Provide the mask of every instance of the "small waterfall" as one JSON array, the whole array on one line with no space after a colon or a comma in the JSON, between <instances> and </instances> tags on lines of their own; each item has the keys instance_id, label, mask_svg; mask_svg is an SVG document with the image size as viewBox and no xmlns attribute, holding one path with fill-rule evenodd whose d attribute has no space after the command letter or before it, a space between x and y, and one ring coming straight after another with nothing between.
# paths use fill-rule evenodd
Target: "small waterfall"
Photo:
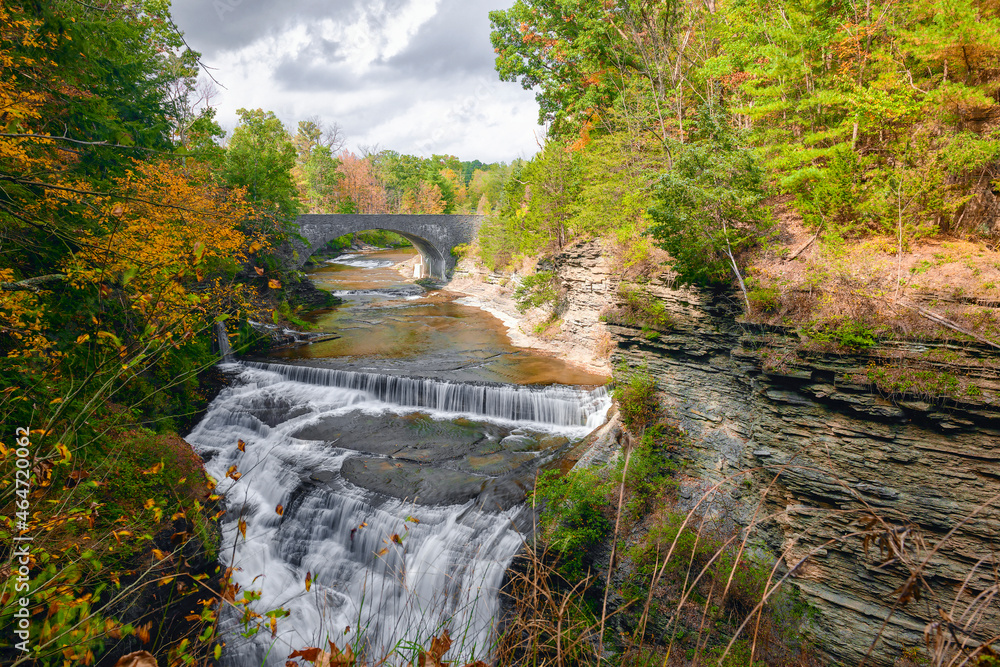
<instances>
[{"instance_id":1,"label":"small waterfall","mask_svg":"<svg viewBox=\"0 0 1000 667\"><path fill-rule=\"evenodd\" d=\"M603 422L609 403L607 389L601 388L588 392L567 387L555 386L536 388L517 385L481 384L404 377L381 374L280 364L247 362L246 366L278 374L292 381L310 385L355 390L381 402L399 406L423 408L438 412L562 426L595 428Z\"/></svg>"},{"instance_id":2,"label":"small waterfall","mask_svg":"<svg viewBox=\"0 0 1000 667\"><path fill-rule=\"evenodd\" d=\"M233 361L233 356L225 323L221 321L216 321L214 326L216 339L219 353L222 362L228 363Z\"/></svg>"},{"instance_id":3,"label":"small waterfall","mask_svg":"<svg viewBox=\"0 0 1000 667\"><path fill-rule=\"evenodd\" d=\"M392 656L385 665L405 665L412 657L395 651L411 643L424 646L446 626L455 642L447 659L490 659L499 607L498 592L507 566L523 542L513 525L521 508L497 512L482 511L473 500L463 505L419 506L352 485L339 474L343 463L358 454L325 441L300 439L292 435L318 419L365 414L411 406L442 420L451 417L434 411L462 412L486 421L515 422L509 426L581 437L607 411L610 401L603 389L589 392L560 387L534 389L516 386L467 384L283 365L239 363L240 375L217 396L188 439L206 461L206 471L219 481L219 491L226 494L227 513L222 522L224 565L235 567L234 580L245 590L259 590L262 598L252 606L259 614L281 607L290 613L279 621L276 637L266 625L250 638L234 613L225 615L220 626L228 641L222 660L227 667L281 666L291 651L310 646L326 646L326 640L362 647L370 659ZM236 465L243 476L236 482L225 476ZM245 540L237 528L240 519L246 522ZM304 590L307 572L312 580L311 591Z\"/></svg>"}]
</instances>

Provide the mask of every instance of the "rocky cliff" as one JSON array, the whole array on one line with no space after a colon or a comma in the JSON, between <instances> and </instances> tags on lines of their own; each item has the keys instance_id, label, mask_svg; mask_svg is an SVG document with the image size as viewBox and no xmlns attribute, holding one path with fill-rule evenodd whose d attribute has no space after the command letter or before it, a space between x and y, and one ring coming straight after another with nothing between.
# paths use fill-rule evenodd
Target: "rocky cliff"
<instances>
[{"instance_id":1,"label":"rocky cliff","mask_svg":"<svg viewBox=\"0 0 1000 667\"><path fill-rule=\"evenodd\" d=\"M716 485L722 485L700 506L738 527L752 526L752 547L783 562L778 570L814 610L809 626L814 645L831 663L891 665L931 643L975 646L1000 632L997 546L1000 540L1000 360L996 348L956 338L926 342L884 341L864 351L808 340L792 329L740 323L742 310L734 298L672 287L665 282L643 286L669 324L653 328L615 315L621 293L612 268L595 243L568 248L549 260L564 290L559 334L542 343L571 358L592 355L607 331L616 347L611 363L646 368L657 378L665 402L692 439L691 449L682 454L681 501L691 507ZM509 297L512 286L493 275L494 306L507 299L506 317L529 339Z\"/></svg>"},{"instance_id":2,"label":"rocky cliff","mask_svg":"<svg viewBox=\"0 0 1000 667\"><path fill-rule=\"evenodd\" d=\"M695 444L685 455L681 496L693 505L712 485L727 480L711 499L713 513L729 513L737 526L755 525L753 543L783 560L791 582L817 611L810 624L816 646L838 664L893 664L903 653L925 645L925 636L974 646L995 636L1000 628L996 547L1000 542L1000 375L995 350L969 342L904 343L888 341L866 352L809 343L792 331L739 325L728 299L661 286L654 291L670 312L671 330L652 334L637 327L614 325L609 328L619 348L614 357L634 368L645 365L658 381L665 400Z\"/></svg>"},{"instance_id":3,"label":"rocky cliff","mask_svg":"<svg viewBox=\"0 0 1000 667\"><path fill-rule=\"evenodd\" d=\"M541 262L538 268L555 271L561 288L560 297L554 308L536 308L524 313L519 312L512 295L521 278L520 274L504 275L490 272L466 258L460 262L448 289L470 295L478 305L501 319L508 328L508 335L514 345L550 353L593 372L609 375L610 338L599 317L613 300L615 281L610 260L603 254L599 242L573 244L556 255Z\"/></svg>"}]
</instances>

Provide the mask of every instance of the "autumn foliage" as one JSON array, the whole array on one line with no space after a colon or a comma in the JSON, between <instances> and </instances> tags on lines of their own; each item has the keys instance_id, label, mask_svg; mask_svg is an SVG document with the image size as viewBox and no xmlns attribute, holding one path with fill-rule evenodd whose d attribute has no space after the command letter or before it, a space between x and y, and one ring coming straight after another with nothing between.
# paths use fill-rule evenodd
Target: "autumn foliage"
<instances>
[{"instance_id":1,"label":"autumn foliage","mask_svg":"<svg viewBox=\"0 0 1000 667\"><path fill-rule=\"evenodd\" d=\"M90 665L136 649L154 650L167 665L217 658L222 648L215 634L219 578L214 572L217 545L210 508L218 500L196 454L170 430L206 399L198 378L213 363L211 328L224 320L234 334L247 319L271 316L258 288L279 276L249 272L262 266L275 241L244 189L225 186L187 146L183 161L173 153L175 93L190 90L191 61L161 2L113 3L102 9L76 4L12 2L0 6L0 273L0 505L0 626L9 640L22 597L28 600L30 651L22 652L5 642L0 657L4 665ZM14 538L31 538L25 589L15 590L17 561L9 559ZM175 618L164 614L169 602L188 608Z\"/></svg>"}]
</instances>

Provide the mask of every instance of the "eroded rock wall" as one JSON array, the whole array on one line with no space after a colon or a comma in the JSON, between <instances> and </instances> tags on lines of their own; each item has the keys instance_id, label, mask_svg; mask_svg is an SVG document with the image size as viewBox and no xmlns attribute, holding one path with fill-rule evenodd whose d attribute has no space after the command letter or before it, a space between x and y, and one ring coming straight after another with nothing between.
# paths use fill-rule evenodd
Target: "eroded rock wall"
<instances>
[{"instance_id":1,"label":"eroded rock wall","mask_svg":"<svg viewBox=\"0 0 1000 667\"><path fill-rule=\"evenodd\" d=\"M632 327L610 326L619 348L614 358L634 368L646 366L659 382L665 399L693 440L682 470L682 500L693 506L712 485L725 481L719 493L712 496L711 512L726 513L737 527L757 522L753 544L779 556L805 600L816 609L810 625L816 646L834 662L857 666L880 636L866 664L892 665L905 651L923 646L927 624L944 620L938 608L957 621L973 599L995 587L1000 529L997 496L1000 492L1000 377L988 361L998 359L990 350L971 345L888 345L924 359L936 348L961 348L963 360L977 359L963 397L938 401L900 397L890 401L858 378L886 357L884 349L865 352L806 351L795 333L772 329L767 332L737 324L727 299L662 287L654 291L671 312L673 330L655 335ZM980 618L969 640L972 647L1000 631L1000 608L996 602L973 607ZM920 599L898 604L913 570L921 571ZM949 372L948 363L938 363L941 374Z\"/></svg>"}]
</instances>

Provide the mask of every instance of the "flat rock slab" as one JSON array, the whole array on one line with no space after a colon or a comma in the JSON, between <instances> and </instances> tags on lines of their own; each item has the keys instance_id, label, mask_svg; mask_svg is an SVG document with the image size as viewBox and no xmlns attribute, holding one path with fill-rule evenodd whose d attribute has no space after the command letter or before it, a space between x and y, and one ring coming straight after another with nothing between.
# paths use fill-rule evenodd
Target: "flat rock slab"
<instances>
[{"instance_id":1,"label":"flat rock slab","mask_svg":"<svg viewBox=\"0 0 1000 667\"><path fill-rule=\"evenodd\" d=\"M387 495L411 500L419 504L429 505L450 504L463 504L476 497L487 488L489 478L458 471L391 459L382 459L360 456L351 458L344 462L341 471L344 478L355 485Z\"/></svg>"}]
</instances>

